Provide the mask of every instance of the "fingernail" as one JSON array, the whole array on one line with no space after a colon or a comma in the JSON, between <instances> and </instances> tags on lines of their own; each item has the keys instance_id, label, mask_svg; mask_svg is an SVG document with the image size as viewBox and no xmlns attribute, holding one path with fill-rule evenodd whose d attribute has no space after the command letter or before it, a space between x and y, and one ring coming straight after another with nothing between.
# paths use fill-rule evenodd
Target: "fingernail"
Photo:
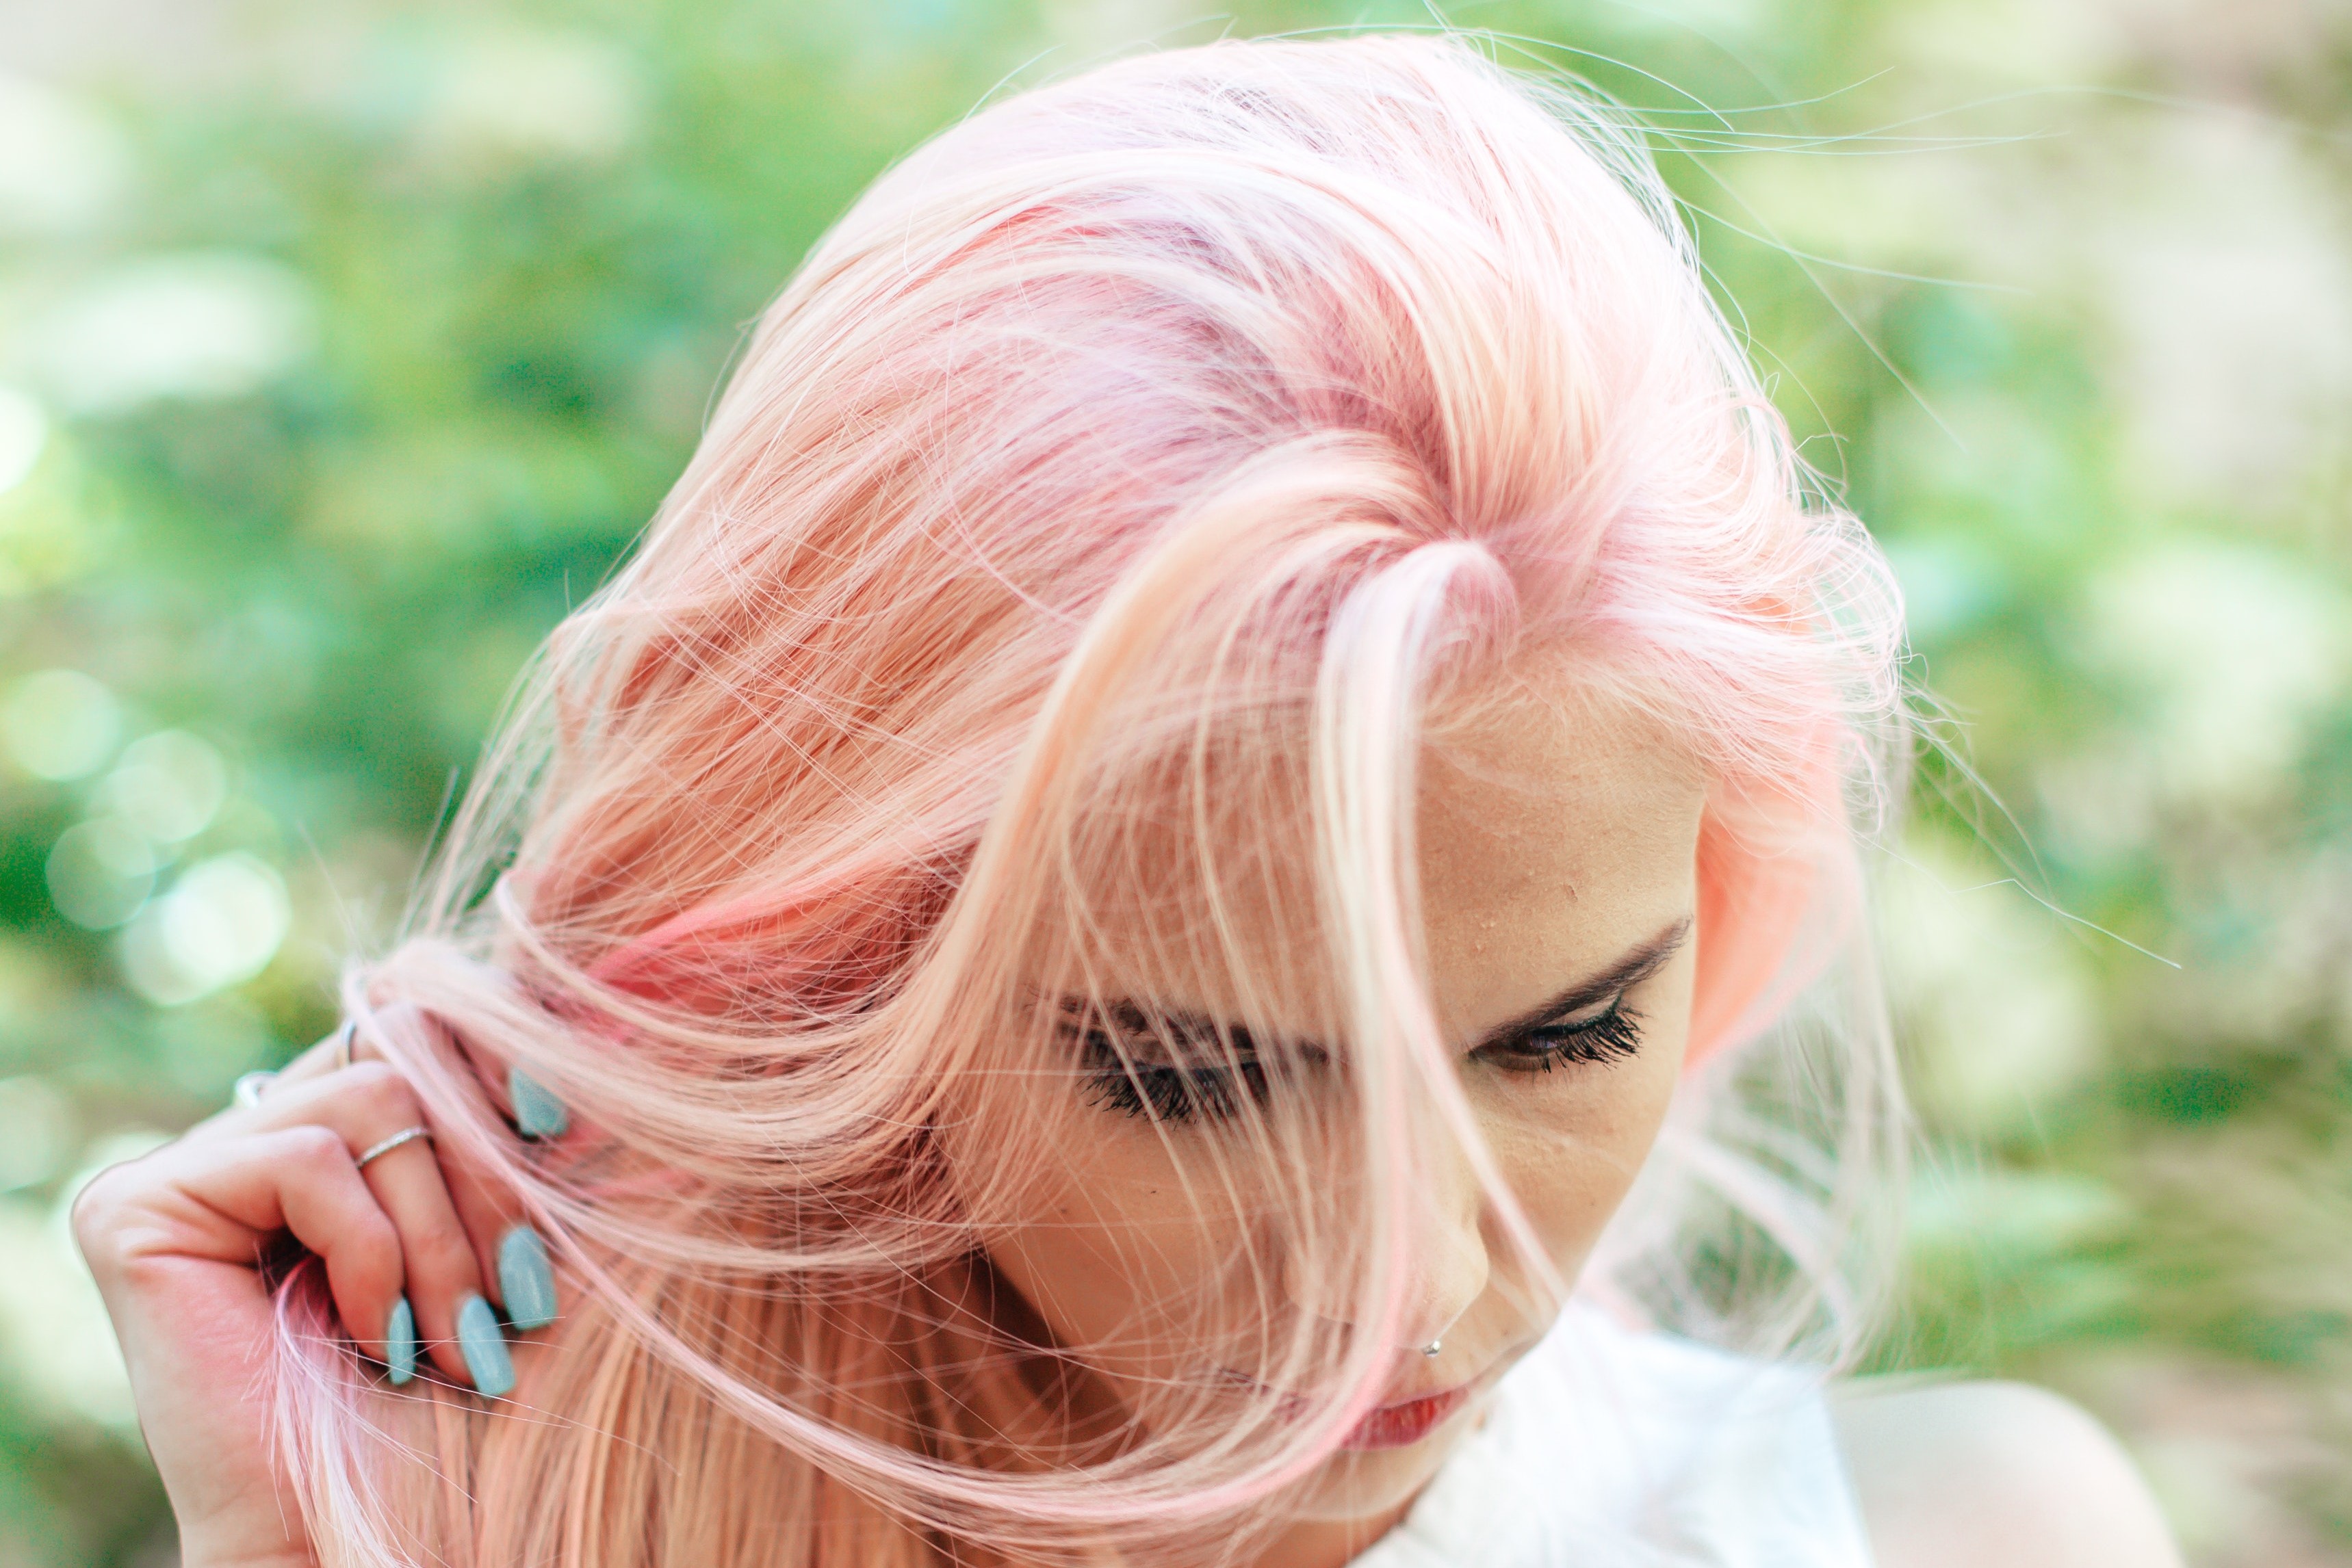
<instances>
[{"instance_id":1,"label":"fingernail","mask_svg":"<svg viewBox=\"0 0 2352 1568\"><path fill-rule=\"evenodd\" d=\"M507 1316L518 1330L536 1330L553 1322L558 1315L552 1271L543 1239L528 1225L520 1225L507 1231L499 1245L498 1256L499 1279Z\"/></svg>"},{"instance_id":2,"label":"fingernail","mask_svg":"<svg viewBox=\"0 0 2352 1568\"><path fill-rule=\"evenodd\" d=\"M568 1113L560 1100L518 1067L509 1067L508 1083L511 1106L520 1131L524 1136L536 1139L549 1139L562 1136L569 1128Z\"/></svg>"},{"instance_id":3,"label":"fingernail","mask_svg":"<svg viewBox=\"0 0 2352 1568\"><path fill-rule=\"evenodd\" d=\"M514 1387L514 1377L509 1354L494 1312L480 1294L468 1294L460 1304L457 1327L461 1353L478 1393L493 1397L503 1396Z\"/></svg>"},{"instance_id":4,"label":"fingernail","mask_svg":"<svg viewBox=\"0 0 2352 1568\"><path fill-rule=\"evenodd\" d=\"M396 1386L407 1384L415 1375L418 1350L413 1310L404 1294L396 1301L389 1315L384 1335L384 1360L390 1383Z\"/></svg>"}]
</instances>

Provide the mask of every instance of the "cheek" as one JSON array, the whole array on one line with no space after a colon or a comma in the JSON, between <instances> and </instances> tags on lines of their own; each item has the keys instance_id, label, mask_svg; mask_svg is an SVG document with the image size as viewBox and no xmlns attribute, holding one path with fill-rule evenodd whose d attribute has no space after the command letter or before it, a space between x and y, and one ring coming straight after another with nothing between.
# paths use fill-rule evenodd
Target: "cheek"
<instances>
[{"instance_id":1,"label":"cheek","mask_svg":"<svg viewBox=\"0 0 2352 1568\"><path fill-rule=\"evenodd\" d=\"M1672 1090L1671 1076L1662 1087L1630 1062L1601 1071L1612 1075L1607 1084L1500 1089L1499 1096L1517 1102L1486 1120L1487 1137L1505 1177L1558 1267L1572 1274L1622 1203L1655 1140ZM1489 1251L1498 1263L1512 1253L1507 1243Z\"/></svg>"},{"instance_id":2,"label":"cheek","mask_svg":"<svg viewBox=\"0 0 2352 1568\"><path fill-rule=\"evenodd\" d=\"M1689 963L1680 957L1652 981L1642 1009L1648 1022L1640 1053L1612 1065L1533 1075L1532 1083L1490 1082L1487 1134L1512 1189L1560 1267L1577 1267L1617 1209L1654 1145L1681 1079L1689 1006Z\"/></svg>"},{"instance_id":3,"label":"cheek","mask_svg":"<svg viewBox=\"0 0 2352 1568\"><path fill-rule=\"evenodd\" d=\"M1003 1163L992 1198L971 1207L991 1260L1033 1306L1058 1343L1110 1367L1167 1354L1171 1339L1170 1308L1181 1301L1207 1310L1218 1297L1217 1278L1252 1257L1253 1243L1245 1219L1232 1212L1213 1212L1193 1199L1201 1182L1190 1182L1169 1147L1145 1124L1114 1113L1082 1107L1056 1122L1042 1139L1034 1127L1018 1143L998 1144L1029 1157Z\"/></svg>"}]
</instances>

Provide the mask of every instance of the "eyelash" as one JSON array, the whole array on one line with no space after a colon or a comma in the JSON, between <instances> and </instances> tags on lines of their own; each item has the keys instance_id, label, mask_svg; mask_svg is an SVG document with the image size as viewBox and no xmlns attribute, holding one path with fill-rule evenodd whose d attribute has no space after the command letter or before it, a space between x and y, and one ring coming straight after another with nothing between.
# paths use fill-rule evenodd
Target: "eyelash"
<instances>
[{"instance_id":1,"label":"eyelash","mask_svg":"<svg viewBox=\"0 0 2352 1568\"><path fill-rule=\"evenodd\" d=\"M1185 1068L1125 1061L1108 1031L1095 1026L1079 1032L1090 1097L1104 1109L1161 1122L1182 1122L1200 1116L1212 1121L1229 1119L1240 1110L1240 1090L1259 1105L1266 1103L1269 1079L1264 1065L1245 1060L1235 1068ZM1637 1054L1642 1041L1641 1014L1624 1006L1622 997L1601 1016L1572 1025L1548 1025L1472 1053L1514 1073L1550 1072L1557 1062L1605 1065Z\"/></svg>"},{"instance_id":2,"label":"eyelash","mask_svg":"<svg viewBox=\"0 0 2352 1568\"><path fill-rule=\"evenodd\" d=\"M1188 1121L1197 1114L1213 1121L1229 1119L1240 1110L1236 1081L1253 1102L1263 1105L1268 1097L1268 1078L1265 1067L1253 1060L1241 1062L1237 1068L1182 1068L1123 1061L1108 1034L1098 1029L1088 1029L1083 1038L1090 1092L1096 1103L1128 1115L1164 1122Z\"/></svg>"},{"instance_id":3,"label":"eyelash","mask_svg":"<svg viewBox=\"0 0 2352 1568\"><path fill-rule=\"evenodd\" d=\"M1511 1061L1505 1071L1526 1072L1552 1071L1556 1062L1602 1064L1624 1060L1637 1054L1642 1042L1642 1014L1625 1006L1622 995L1602 1015L1571 1025L1547 1025L1529 1030L1514 1040L1497 1042L1480 1052L1498 1063ZM1523 1048L1534 1042L1540 1048L1531 1051Z\"/></svg>"}]
</instances>

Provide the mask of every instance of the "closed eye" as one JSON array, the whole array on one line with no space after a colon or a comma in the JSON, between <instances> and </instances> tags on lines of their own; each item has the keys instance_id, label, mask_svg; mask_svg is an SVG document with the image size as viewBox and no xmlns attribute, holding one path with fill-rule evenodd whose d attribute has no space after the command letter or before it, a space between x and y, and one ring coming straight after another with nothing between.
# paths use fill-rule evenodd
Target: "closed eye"
<instances>
[{"instance_id":1,"label":"closed eye","mask_svg":"<svg viewBox=\"0 0 2352 1568\"><path fill-rule=\"evenodd\" d=\"M1622 993L1599 1015L1570 1021L1536 1026L1482 1046L1471 1053L1471 1058L1515 1072L1551 1071L1560 1064L1600 1064L1621 1061L1637 1054L1642 1042L1642 1015L1627 1006Z\"/></svg>"},{"instance_id":2,"label":"closed eye","mask_svg":"<svg viewBox=\"0 0 2352 1568\"><path fill-rule=\"evenodd\" d=\"M1159 1122L1229 1119L1246 1103L1266 1104L1276 1076L1331 1063L1331 1053L1308 1042L1287 1042L1270 1056L1244 1029L1191 1013L1148 1009L1128 1000L1097 1004L1068 997L1059 1003L1058 1033L1077 1046L1081 1073L1090 1098L1107 1109ZM1468 1057L1510 1072L1549 1072L1562 1066L1608 1064L1637 1055L1643 1041L1643 1015L1627 1005L1627 995L1666 966L1688 937L1692 922L1685 916L1603 970L1484 1035Z\"/></svg>"},{"instance_id":3,"label":"closed eye","mask_svg":"<svg viewBox=\"0 0 2352 1568\"><path fill-rule=\"evenodd\" d=\"M1230 1118L1246 1100L1264 1105L1270 1092L1269 1072L1247 1030L1184 1014L1151 1013L1125 1001L1096 1009L1066 1002L1060 1032L1076 1042L1089 1097L1105 1108L1160 1122Z\"/></svg>"}]
</instances>

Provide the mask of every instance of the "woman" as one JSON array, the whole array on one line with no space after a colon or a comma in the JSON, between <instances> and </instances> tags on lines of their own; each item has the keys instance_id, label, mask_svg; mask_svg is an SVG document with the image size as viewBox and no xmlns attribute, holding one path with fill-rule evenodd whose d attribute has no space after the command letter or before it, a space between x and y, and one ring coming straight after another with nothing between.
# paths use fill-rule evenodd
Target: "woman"
<instances>
[{"instance_id":1,"label":"woman","mask_svg":"<svg viewBox=\"0 0 2352 1568\"><path fill-rule=\"evenodd\" d=\"M1788 441L1716 310L1657 179L1602 117L1439 38L1223 45L1129 60L977 115L876 184L764 318L691 465L628 568L557 631L440 858L412 939L348 982L349 1027L171 1148L100 1177L78 1209L194 1567L221 1564L1456 1563L2162 1564L2171 1549L2115 1446L2064 1405L2016 1389L1825 1394L1801 1358L1835 1357L1868 1328L1871 1221L1900 1133L1858 904L1857 842L1895 787L1896 611L1876 556L1851 518L1804 497ZM1745 1345L1747 1359L1641 1329L1646 1322Z\"/></svg>"}]
</instances>

